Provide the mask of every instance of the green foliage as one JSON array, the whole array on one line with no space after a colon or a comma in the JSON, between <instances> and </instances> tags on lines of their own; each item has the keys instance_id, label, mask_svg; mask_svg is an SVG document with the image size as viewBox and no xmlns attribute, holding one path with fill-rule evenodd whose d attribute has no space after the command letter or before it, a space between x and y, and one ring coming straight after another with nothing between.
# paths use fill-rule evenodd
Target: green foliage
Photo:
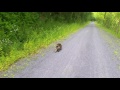
<instances>
[{"instance_id":1,"label":"green foliage","mask_svg":"<svg viewBox=\"0 0 120 90\"><path fill-rule=\"evenodd\" d=\"M45 47L46 47L51 43L57 40L64 38L68 35L74 32L82 25L83 25L92 18L92 13L88 12L0 12L0 70L4 70L4 69L8 68L8 66L15 62L15 61L19 59L35 52L39 49Z\"/></svg>"},{"instance_id":2,"label":"green foliage","mask_svg":"<svg viewBox=\"0 0 120 90\"><path fill-rule=\"evenodd\" d=\"M94 16L98 23L105 27L106 28L113 31L111 32L115 32L118 37L120 37L120 12L94 12Z\"/></svg>"}]
</instances>

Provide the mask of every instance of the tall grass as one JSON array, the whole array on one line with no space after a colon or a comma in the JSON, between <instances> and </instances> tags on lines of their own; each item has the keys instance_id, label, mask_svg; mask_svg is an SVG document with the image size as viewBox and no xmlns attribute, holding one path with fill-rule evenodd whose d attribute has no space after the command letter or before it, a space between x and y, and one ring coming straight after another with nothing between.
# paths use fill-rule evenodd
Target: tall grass
<instances>
[{"instance_id":1,"label":"tall grass","mask_svg":"<svg viewBox=\"0 0 120 90\"><path fill-rule=\"evenodd\" d=\"M16 37L16 42L13 42L11 47L10 45L9 48L9 54L5 56L6 55L1 55L0 58L0 71L5 70L12 64L21 58L28 56L28 55L36 53L36 52L42 48L45 48L46 47L53 42L54 42L58 40L62 39L66 37L72 33L76 32L78 29L86 25L86 23L83 24L79 22L80 23L75 22L77 23L64 23L66 22L62 23L57 21L48 21L48 22L41 24L40 24L41 22L38 23L38 26L34 27L25 28L24 34L26 35L22 35L27 37L27 39L23 42L17 42L17 38ZM26 30L28 32L25 32ZM0 50L2 50L1 47Z\"/></svg>"}]
</instances>

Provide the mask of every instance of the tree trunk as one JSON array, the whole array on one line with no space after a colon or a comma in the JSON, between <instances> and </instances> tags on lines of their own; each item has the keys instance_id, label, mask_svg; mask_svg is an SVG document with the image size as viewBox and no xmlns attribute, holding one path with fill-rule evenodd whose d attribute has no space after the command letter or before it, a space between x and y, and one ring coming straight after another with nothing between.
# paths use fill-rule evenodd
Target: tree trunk
<instances>
[{"instance_id":1,"label":"tree trunk","mask_svg":"<svg viewBox=\"0 0 120 90\"><path fill-rule=\"evenodd\" d=\"M105 11L104 18L105 20L106 14L106 13Z\"/></svg>"}]
</instances>

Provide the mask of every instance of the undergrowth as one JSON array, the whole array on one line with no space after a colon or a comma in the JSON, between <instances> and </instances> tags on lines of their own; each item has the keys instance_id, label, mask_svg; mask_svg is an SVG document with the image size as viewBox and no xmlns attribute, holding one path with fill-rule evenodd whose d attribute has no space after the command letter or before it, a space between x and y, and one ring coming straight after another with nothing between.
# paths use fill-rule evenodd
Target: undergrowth
<instances>
[{"instance_id":1,"label":"undergrowth","mask_svg":"<svg viewBox=\"0 0 120 90\"><path fill-rule=\"evenodd\" d=\"M113 29L109 29L100 24L96 23L95 23L97 27L98 27L110 34L120 39L120 33L116 33Z\"/></svg>"},{"instance_id":2,"label":"undergrowth","mask_svg":"<svg viewBox=\"0 0 120 90\"><path fill-rule=\"evenodd\" d=\"M5 50L7 50L8 54L7 52L4 56L2 52L3 48L3 47L0 48L1 52L0 61L0 71L5 70L12 64L22 58L27 56L31 54L35 54L36 52L42 48L46 48L50 43L51 45L51 43L64 38L71 34L72 33L76 32L79 28L81 28L87 24L89 23L82 23L78 22L74 23L61 23L57 21L51 21L49 22L49 21L47 22L40 25L42 26L35 27L37 28L30 26L32 27L26 28L25 27L25 32L22 38L26 38L24 39L26 40L22 39L24 41L19 42L16 37L12 37L15 39L15 42L10 42L13 44L7 44L4 49ZM6 42L10 40L9 39L7 40L6 41ZM6 49L7 45L9 45L8 48L7 47ZM17 32L16 34L18 34ZM9 49L9 53L8 51ZM26 32L27 31L29 32Z\"/></svg>"}]
</instances>

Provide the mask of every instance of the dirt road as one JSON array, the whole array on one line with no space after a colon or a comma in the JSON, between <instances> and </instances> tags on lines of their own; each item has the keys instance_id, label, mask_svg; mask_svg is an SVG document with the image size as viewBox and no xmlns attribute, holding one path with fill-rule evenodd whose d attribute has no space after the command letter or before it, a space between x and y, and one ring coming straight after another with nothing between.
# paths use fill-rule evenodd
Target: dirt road
<instances>
[{"instance_id":1,"label":"dirt road","mask_svg":"<svg viewBox=\"0 0 120 90\"><path fill-rule=\"evenodd\" d=\"M10 69L3 73L2 73L1 77L6 77L25 78L119 78L120 76L119 63L120 63L118 58L114 55L114 51L111 47L111 43L110 45L106 40L111 40L109 36L109 35L104 32L99 30L95 25L94 22L91 22L90 24L76 33L72 35L68 38L62 42L63 48L61 52L55 53L54 52L53 46L47 50L45 51L45 55L38 54L29 60L28 59L29 62L26 61L26 62L22 60L18 62L18 64ZM21 66L22 67L23 65L23 61L24 63L24 68L20 69L14 69Z\"/></svg>"}]
</instances>

